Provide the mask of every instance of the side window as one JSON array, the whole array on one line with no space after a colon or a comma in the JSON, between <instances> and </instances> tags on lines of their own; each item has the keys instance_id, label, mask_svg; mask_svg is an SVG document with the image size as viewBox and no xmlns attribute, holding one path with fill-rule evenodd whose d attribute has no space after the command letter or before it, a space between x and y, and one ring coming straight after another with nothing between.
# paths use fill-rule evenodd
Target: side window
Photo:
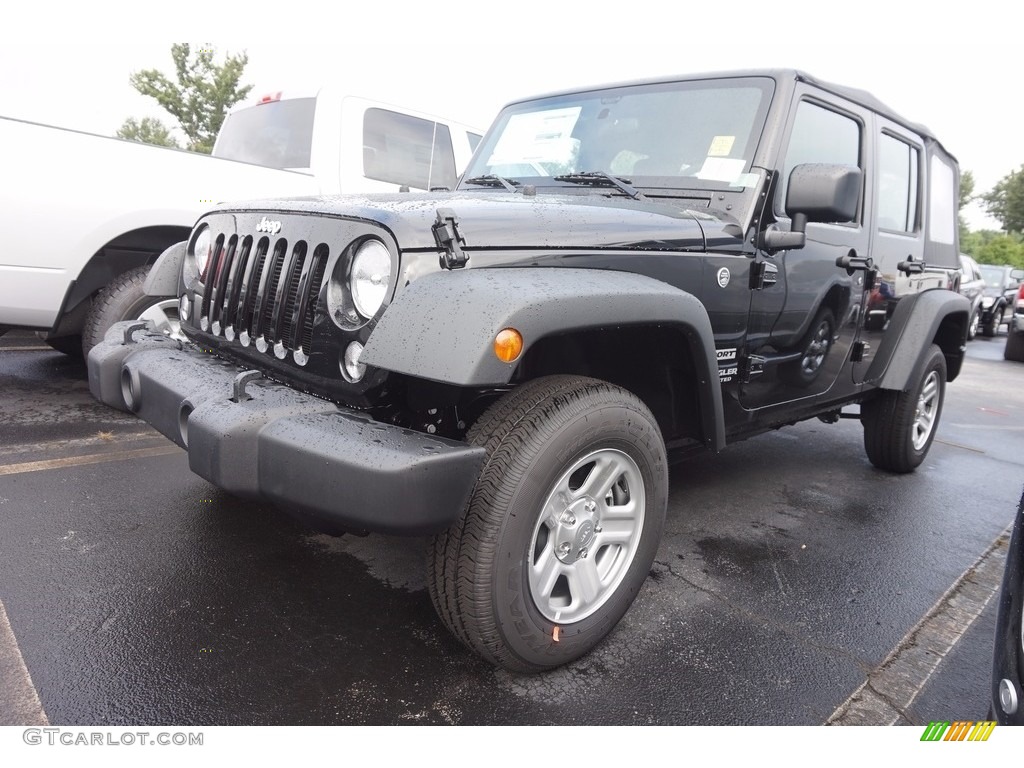
<instances>
[{"instance_id":1,"label":"side window","mask_svg":"<svg viewBox=\"0 0 1024 768\"><path fill-rule=\"evenodd\" d=\"M850 117L804 100L798 105L775 204L777 214L785 215L785 197L790 174L795 166L806 163L829 163L860 167L861 128L858 122Z\"/></svg>"},{"instance_id":2,"label":"side window","mask_svg":"<svg viewBox=\"0 0 1024 768\"><path fill-rule=\"evenodd\" d=\"M919 183L919 151L902 140L887 134L882 134L879 143L879 159L878 176L879 180L877 221L879 228L889 230L904 232L915 232L917 225L917 203Z\"/></svg>"},{"instance_id":3,"label":"side window","mask_svg":"<svg viewBox=\"0 0 1024 768\"><path fill-rule=\"evenodd\" d=\"M956 232L957 214L957 198L953 168L936 155L932 155L930 164L929 217L928 233L930 241L943 244L953 244Z\"/></svg>"},{"instance_id":4,"label":"side window","mask_svg":"<svg viewBox=\"0 0 1024 768\"><path fill-rule=\"evenodd\" d=\"M369 108L364 115L363 137L364 153L363 172L366 177L381 181L423 189L430 187L430 175L435 146L435 122L384 109Z\"/></svg>"}]
</instances>

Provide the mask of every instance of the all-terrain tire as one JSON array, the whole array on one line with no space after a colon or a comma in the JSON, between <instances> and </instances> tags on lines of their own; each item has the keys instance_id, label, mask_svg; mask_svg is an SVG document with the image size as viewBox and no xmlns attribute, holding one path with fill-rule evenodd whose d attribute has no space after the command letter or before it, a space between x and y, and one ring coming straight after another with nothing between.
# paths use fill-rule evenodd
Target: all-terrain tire
<instances>
[{"instance_id":1,"label":"all-terrain tire","mask_svg":"<svg viewBox=\"0 0 1024 768\"><path fill-rule=\"evenodd\" d=\"M487 457L464 515L453 527L428 542L428 591L440 618L459 640L490 663L518 672L536 672L560 665L586 654L608 634L633 602L650 569L664 526L668 474L664 443L656 421L644 403L627 391L602 381L574 376L551 376L524 383L495 402L468 431L467 441L485 448ZM541 571L552 577L541 585Z\"/></svg>"},{"instance_id":2,"label":"all-terrain tire","mask_svg":"<svg viewBox=\"0 0 1024 768\"><path fill-rule=\"evenodd\" d=\"M906 391L880 390L873 399L862 404L861 419L864 430L864 444L869 459L874 466L891 472L904 473L912 471L922 463L934 439L941 415L946 379L946 360L940 348L933 343L919 375Z\"/></svg>"},{"instance_id":3,"label":"all-terrain tire","mask_svg":"<svg viewBox=\"0 0 1024 768\"><path fill-rule=\"evenodd\" d=\"M149 310L159 305L172 304L173 297L159 297L147 295L142 288L151 267L145 265L126 271L118 276L95 296L86 317L82 333L82 352L86 358L93 346L102 341L107 330L115 323L126 320L138 319ZM174 320L178 317L175 309L173 310Z\"/></svg>"}]
</instances>

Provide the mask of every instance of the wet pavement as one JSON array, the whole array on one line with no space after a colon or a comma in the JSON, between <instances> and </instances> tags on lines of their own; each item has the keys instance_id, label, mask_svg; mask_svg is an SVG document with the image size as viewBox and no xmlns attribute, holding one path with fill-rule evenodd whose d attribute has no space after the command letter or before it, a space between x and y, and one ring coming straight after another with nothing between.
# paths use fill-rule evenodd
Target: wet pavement
<instances>
[{"instance_id":1,"label":"wet pavement","mask_svg":"<svg viewBox=\"0 0 1024 768\"><path fill-rule=\"evenodd\" d=\"M825 722L868 678L1002 533L1013 519L1024 479L1024 365L1002 361L1003 336L971 342L962 376L949 387L937 441L924 465L909 477L884 474L867 463L858 421L806 422L674 467L664 541L645 587L619 627L591 655L553 673L526 677L495 670L462 648L435 617L424 585L424 540L374 536L334 538L309 532L275 509L231 498L188 471L185 454L134 418L100 406L88 394L84 365L39 347L33 336L0 337L0 599L49 722L62 725L201 724L817 724ZM991 601L924 682L900 722L985 718L995 600Z\"/></svg>"}]
</instances>

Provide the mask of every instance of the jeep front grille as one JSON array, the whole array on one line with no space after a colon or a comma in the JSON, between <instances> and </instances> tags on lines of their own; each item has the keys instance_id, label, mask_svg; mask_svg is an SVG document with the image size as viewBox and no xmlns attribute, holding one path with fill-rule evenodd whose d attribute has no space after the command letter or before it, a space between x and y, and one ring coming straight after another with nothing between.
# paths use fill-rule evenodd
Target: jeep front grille
<instances>
[{"instance_id":1,"label":"jeep front grille","mask_svg":"<svg viewBox=\"0 0 1024 768\"><path fill-rule=\"evenodd\" d=\"M299 365L306 364L310 351L317 300L327 265L329 249L325 243L311 248L305 239L289 243L286 238L255 237L251 235L221 235L216 238L199 309L200 329L233 341L237 338L244 347L253 343L260 352L271 350L276 357L283 360L290 352Z\"/></svg>"}]
</instances>

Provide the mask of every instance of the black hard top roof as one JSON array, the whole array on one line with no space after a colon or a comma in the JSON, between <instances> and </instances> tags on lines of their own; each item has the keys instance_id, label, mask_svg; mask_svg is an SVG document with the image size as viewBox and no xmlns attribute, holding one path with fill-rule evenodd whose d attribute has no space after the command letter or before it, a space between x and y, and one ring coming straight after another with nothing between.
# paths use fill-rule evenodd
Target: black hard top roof
<instances>
[{"instance_id":1,"label":"black hard top roof","mask_svg":"<svg viewBox=\"0 0 1024 768\"><path fill-rule=\"evenodd\" d=\"M542 98L622 86L709 79L753 77L768 77L780 82L791 81L808 83L860 105L889 119L940 145L941 141L924 125L912 122L901 115L867 91L837 84L818 79L803 71L794 69L762 69L758 70L742 70L692 74L645 78L632 81L611 83L549 93L535 98ZM521 99L511 103L518 103L533 99Z\"/></svg>"}]
</instances>

